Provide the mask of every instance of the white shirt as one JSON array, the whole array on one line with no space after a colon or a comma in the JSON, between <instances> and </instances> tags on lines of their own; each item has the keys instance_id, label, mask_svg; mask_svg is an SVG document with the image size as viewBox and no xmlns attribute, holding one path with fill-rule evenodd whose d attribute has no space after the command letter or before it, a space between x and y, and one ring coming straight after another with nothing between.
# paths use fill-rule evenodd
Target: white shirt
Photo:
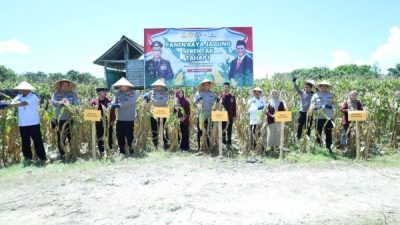
<instances>
[{"instance_id":1,"label":"white shirt","mask_svg":"<svg viewBox=\"0 0 400 225\"><path fill-rule=\"evenodd\" d=\"M40 123L39 108L39 99L37 95L31 92L26 96L25 97L21 94L19 94L14 98L13 103L24 102L24 101L28 103L28 105L18 107L18 117L19 123L18 123L20 127L27 126L37 125Z\"/></svg>"},{"instance_id":2,"label":"white shirt","mask_svg":"<svg viewBox=\"0 0 400 225\"><path fill-rule=\"evenodd\" d=\"M263 118L262 112L264 108L266 105L265 99L261 97L258 99L254 96L250 98L248 102L248 105L250 105L248 112L250 115L250 125L256 125L261 124L261 122ZM262 107L262 109L258 109Z\"/></svg>"}]
</instances>

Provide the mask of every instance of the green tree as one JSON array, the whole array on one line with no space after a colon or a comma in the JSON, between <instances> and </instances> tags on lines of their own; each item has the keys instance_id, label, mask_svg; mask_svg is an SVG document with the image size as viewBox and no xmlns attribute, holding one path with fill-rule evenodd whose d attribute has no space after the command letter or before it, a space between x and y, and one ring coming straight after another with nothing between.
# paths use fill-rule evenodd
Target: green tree
<instances>
[{"instance_id":1,"label":"green tree","mask_svg":"<svg viewBox=\"0 0 400 225\"><path fill-rule=\"evenodd\" d=\"M9 69L2 65L0 65L0 82L10 81L11 82L15 82L17 76L15 72L13 70Z\"/></svg>"},{"instance_id":2,"label":"green tree","mask_svg":"<svg viewBox=\"0 0 400 225\"><path fill-rule=\"evenodd\" d=\"M400 77L400 64L395 64L397 65L393 68L389 68L388 71L389 73L388 74L389 76Z\"/></svg>"},{"instance_id":3,"label":"green tree","mask_svg":"<svg viewBox=\"0 0 400 225\"><path fill-rule=\"evenodd\" d=\"M40 71L35 73L33 72L27 72L21 75L22 77L31 82L35 83L39 83L46 82L47 78L47 74L43 72Z\"/></svg>"}]
</instances>

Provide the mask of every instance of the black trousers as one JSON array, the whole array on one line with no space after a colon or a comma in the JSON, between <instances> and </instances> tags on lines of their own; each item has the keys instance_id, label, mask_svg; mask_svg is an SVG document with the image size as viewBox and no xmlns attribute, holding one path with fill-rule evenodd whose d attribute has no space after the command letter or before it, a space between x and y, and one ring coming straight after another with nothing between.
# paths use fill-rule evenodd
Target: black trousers
<instances>
[{"instance_id":1,"label":"black trousers","mask_svg":"<svg viewBox=\"0 0 400 225\"><path fill-rule=\"evenodd\" d=\"M318 119L317 122L317 133L318 131L317 141L320 145L321 143L321 136L323 131L325 132L326 140L326 147L330 152L332 149L332 135L333 123L331 120L323 119Z\"/></svg>"},{"instance_id":2,"label":"black trousers","mask_svg":"<svg viewBox=\"0 0 400 225\"><path fill-rule=\"evenodd\" d=\"M304 126L306 125L306 130L307 128L307 135L310 136L311 132L312 121L312 117L311 116L308 120L308 122L307 126L306 124L307 120L307 112L301 112L300 110L298 120L297 137L298 140L301 139Z\"/></svg>"},{"instance_id":3,"label":"black trousers","mask_svg":"<svg viewBox=\"0 0 400 225\"><path fill-rule=\"evenodd\" d=\"M103 138L104 132L104 127L102 122L96 122L96 127L97 143L99 150L100 153L104 153L104 142ZM108 144L111 150L113 148L112 143L113 145L113 140L112 136L113 132L112 126L110 126L109 129Z\"/></svg>"},{"instance_id":4,"label":"black trousers","mask_svg":"<svg viewBox=\"0 0 400 225\"><path fill-rule=\"evenodd\" d=\"M156 148L158 145L158 137L159 129L158 125L160 121L160 118L155 119L154 117L151 117L150 122L151 122L152 136L153 143ZM163 137L164 147L167 147L168 142L167 138L168 138L166 130L163 134ZM164 130L165 128L166 118L163 118Z\"/></svg>"},{"instance_id":5,"label":"black trousers","mask_svg":"<svg viewBox=\"0 0 400 225\"><path fill-rule=\"evenodd\" d=\"M197 131L198 129L197 135L198 149L200 149L200 140L202 136L203 132L200 128L199 119L197 119ZM207 130L208 126L208 120L205 120L204 123L204 129ZM207 142L209 146L210 144L209 137L207 137Z\"/></svg>"},{"instance_id":6,"label":"black trousers","mask_svg":"<svg viewBox=\"0 0 400 225\"><path fill-rule=\"evenodd\" d=\"M180 141L180 149L186 151L190 150L189 143L189 127L188 125L181 122L180 125L181 135L182 139Z\"/></svg>"},{"instance_id":7,"label":"black trousers","mask_svg":"<svg viewBox=\"0 0 400 225\"><path fill-rule=\"evenodd\" d=\"M116 126L116 132L119 149L121 154L125 154L125 148L126 144L128 145L129 149L129 153L131 153L133 152L132 147L132 143L134 139L134 121L117 121ZM126 137L126 141L125 140Z\"/></svg>"},{"instance_id":8,"label":"black trousers","mask_svg":"<svg viewBox=\"0 0 400 225\"><path fill-rule=\"evenodd\" d=\"M223 144L232 145L232 133L233 119L231 119L227 122L222 122L223 136ZM227 127L227 129L225 128ZM225 130L226 129L226 132Z\"/></svg>"},{"instance_id":9,"label":"black trousers","mask_svg":"<svg viewBox=\"0 0 400 225\"><path fill-rule=\"evenodd\" d=\"M31 138L33 140L35 151L38 158L42 160L46 160L47 159L41 135L40 126L39 124L37 125L27 126L23 126L19 127L20 135L21 135L22 149L23 154L25 159L28 160L32 160L31 142Z\"/></svg>"},{"instance_id":10,"label":"black trousers","mask_svg":"<svg viewBox=\"0 0 400 225\"><path fill-rule=\"evenodd\" d=\"M66 120L60 120L58 124L57 138L58 148L61 156L65 155L65 152L61 145L61 141L62 141L65 146L65 142L67 138L70 143L72 139L71 134L71 127L73 122L72 121L69 123L68 124ZM67 123L64 129L65 131L65 133L64 140L61 140L61 134L62 127L63 127L65 123Z\"/></svg>"}]
</instances>

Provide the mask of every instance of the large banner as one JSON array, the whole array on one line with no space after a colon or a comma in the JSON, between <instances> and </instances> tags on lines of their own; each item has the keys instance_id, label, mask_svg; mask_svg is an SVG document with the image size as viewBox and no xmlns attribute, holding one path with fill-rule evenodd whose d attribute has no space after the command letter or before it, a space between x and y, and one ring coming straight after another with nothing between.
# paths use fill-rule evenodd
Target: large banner
<instances>
[{"instance_id":1,"label":"large banner","mask_svg":"<svg viewBox=\"0 0 400 225\"><path fill-rule=\"evenodd\" d=\"M198 86L201 81L205 78L213 80L217 85L221 85L225 82L230 82L232 86L253 86L253 54L252 31L252 27L224 27L222 28L204 28L182 29L169 28L161 29L144 29L144 36L145 66L145 84L147 88L159 78L164 78L169 87L190 86Z\"/></svg>"}]
</instances>

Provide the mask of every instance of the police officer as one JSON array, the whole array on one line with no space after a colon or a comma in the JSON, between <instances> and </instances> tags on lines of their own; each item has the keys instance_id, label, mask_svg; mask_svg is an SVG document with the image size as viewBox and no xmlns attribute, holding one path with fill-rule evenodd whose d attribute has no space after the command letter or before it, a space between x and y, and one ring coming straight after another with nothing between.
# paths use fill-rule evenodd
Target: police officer
<instances>
[{"instance_id":1,"label":"police officer","mask_svg":"<svg viewBox=\"0 0 400 225\"><path fill-rule=\"evenodd\" d=\"M153 107L168 107L168 103L169 97L165 82L164 84L164 79L158 79L157 81L152 84L153 90L152 90L148 92L144 95L144 99L148 102L152 101L153 105ZM151 126L154 146L157 147L158 145L158 125L160 121L160 118L156 119L152 116L151 117ZM167 134L164 131L163 135L164 147L166 150L168 147L167 138ZM163 123L165 126L166 118L162 118L163 119Z\"/></svg>"},{"instance_id":2,"label":"police officer","mask_svg":"<svg viewBox=\"0 0 400 225\"><path fill-rule=\"evenodd\" d=\"M211 117L211 113L212 107L215 102L217 99L217 94L211 91L211 87L214 83L214 82L208 79L204 79L200 84L198 90L195 95L194 98L194 105L196 106L197 112L197 127L198 131L197 136L198 147L198 151L200 151L200 141L202 134L203 136L203 132L200 128L200 122L204 122L204 131L206 131L208 126L208 121ZM203 113L204 117L204 121L200 121L200 114ZM207 141L209 144L209 139L207 136Z\"/></svg>"},{"instance_id":3,"label":"police officer","mask_svg":"<svg viewBox=\"0 0 400 225\"><path fill-rule=\"evenodd\" d=\"M329 151L329 153L332 153L332 137L333 121L334 111L336 107L335 104L335 95L329 91L330 83L326 81L322 81L317 85L320 91L314 94L311 100L311 106L309 112L312 110L316 110L317 128L318 135L317 138L317 142L321 145L321 136L323 131L325 132L326 140L326 147ZM310 116L313 113L309 113Z\"/></svg>"},{"instance_id":4,"label":"police officer","mask_svg":"<svg viewBox=\"0 0 400 225\"><path fill-rule=\"evenodd\" d=\"M163 45L162 43L158 41L154 41L151 45L153 58L150 60L146 61L145 65L146 83L150 84L154 82L158 79L162 78L166 80L170 80L173 79L174 75L169 60L168 60L161 58L162 49Z\"/></svg>"},{"instance_id":5,"label":"police officer","mask_svg":"<svg viewBox=\"0 0 400 225\"><path fill-rule=\"evenodd\" d=\"M4 107L0 109L8 109L18 107L18 123L21 139L22 148L22 152L24 156L24 166L29 166L32 162L31 139L33 140L35 151L39 159L39 165L44 165L47 159L41 135L40 127L39 104L39 99L37 95L32 92L36 89L31 85L24 81L14 89L22 92L18 94L10 104L3 103L2 107Z\"/></svg>"},{"instance_id":6,"label":"police officer","mask_svg":"<svg viewBox=\"0 0 400 225\"><path fill-rule=\"evenodd\" d=\"M136 105L137 95L132 89L134 86L125 78L123 77L112 86L119 89L115 95L111 105L111 109L118 109L118 113L116 127L116 132L120 154L125 156L125 146L128 145L128 151L131 155L133 153L132 144L134 140L134 125Z\"/></svg>"},{"instance_id":7,"label":"police officer","mask_svg":"<svg viewBox=\"0 0 400 225\"><path fill-rule=\"evenodd\" d=\"M57 133L57 137L58 147L60 154L61 158L64 158L65 152L61 145L61 141L64 145L67 137L70 144L72 138L71 135L71 126L73 122L72 117L76 109L79 105L78 95L74 92L77 85L73 82L67 79L63 79L54 83L54 87L56 91L53 95L51 99L51 104L55 107L56 111L56 117L58 128ZM64 128L65 135L66 137L63 141L61 138L61 132L65 123L67 123Z\"/></svg>"},{"instance_id":8,"label":"police officer","mask_svg":"<svg viewBox=\"0 0 400 225\"><path fill-rule=\"evenodd\" d=\"M314 93L311 89L315 86L315 82L313 80L309 80L305 81L303 89L304 90L300 90L300 89L296 82L297 78L294 77L292 81L295 89L298 94L300 97L300 105L298 121L297 136L297 140L301 139L302 134L304 125L308 122L306 126L307 132L307 134L309 137L311 132L312 118L307 119L307 113L309 109L311 104L311 100Z\"/></svg>"},{"instance_id":9,"label":"police officer","mask_svg":"<svg viewBox=\"0 0 400 225\"><path fill-rule=\"evenodd\" d=\"M111 99L107 97L107 93L108 89L104 87L99 87L95 89L98 95L97 99L92 100L91 105L97 109L97 110L101 110L101 113L103 117L104 112L104 108L108 108L111 104ZM97 121L96 124L96 128L97 142L99 150L100 155L103 156L104 154L104 142L103 138L104 134L104 125L103 121ZM112 147L113 139L112 137L113 133L113 125L115 121L115 110L111 110L110 113L110 117L108 122L107 120L109 130L108 131L108 145L112 150L113 146Z\"/></svg>"}]
</instances>

